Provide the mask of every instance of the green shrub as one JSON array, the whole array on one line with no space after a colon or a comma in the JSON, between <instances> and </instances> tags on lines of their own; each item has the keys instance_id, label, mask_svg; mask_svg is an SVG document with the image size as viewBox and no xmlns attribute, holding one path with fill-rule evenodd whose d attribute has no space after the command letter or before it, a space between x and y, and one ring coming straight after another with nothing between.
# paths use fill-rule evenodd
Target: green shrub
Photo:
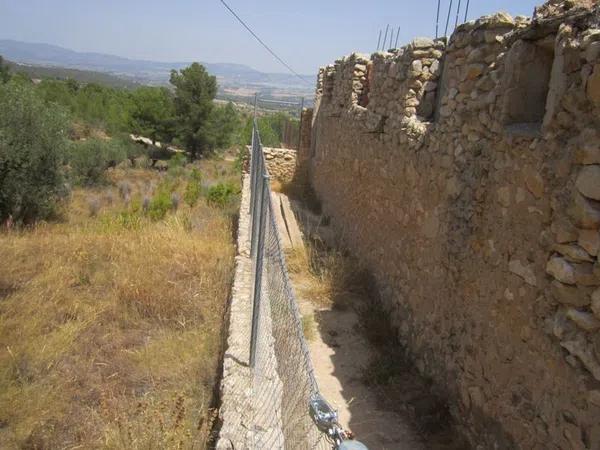
<instances>
[{"instance_id":1,"label":"green shrub","mask_svg":"<svg viewBox=\"0 0 600 450\"><path fill-rule=\"evenodd\" d=\"M129 135L122 133L113 138L114 145L120 146L122 152L120 156L121 158L128 159L134 168L136 164L136 159L146 154L143 146L134 142L130 139Z\"/></svg>"},{"instance_id":2,"label":"green shrub","mask_svg":"<svg viewBox=\"0 0 600 450\"><path fill-rule=\"evenodd\" d=\"M69 150L68 161L71 168L71 172L74 182L78 184L89 185L96 184L104 180L105 170L109 167L115 165L127 158L126 150L120 145L118 141L111 141L96 139L91 139L85 141L72 143Z\"/></svg>"},{"instance_id":3,"label":"green shrub","mask_svg":"<svg viewBox=\"0 0 600 450\"><path fill-rule=\"evenodd\" d=\"M0 87L0 221L5 221L11 216L16 223L29 223L39 219L46 219L54 213L57 203L67 192L62 170L66 146L67 118L65 112L57 106L46 106L34 93L30 86L10 82Z\"/></svg>"},{"instance_id":4,"label":"green shrub","mask_svg":"<svg viewBox=\"0 0 600 450\"><path fill-rule=\"evenodd\" d=\"M150 202L148 210L148 216L153 220L162 220L166 215L171 208L172 208L171 197L169 193L165 191L158 191L155 195Z\"/></svg>"},{"instance_id":5,"label":"green shrub","mask_svg":"<svg viewBox=\"0 0 600 450\"><path fill-rule=\"evenodd\" d=\"M199 169L195 168L193 168L189 175L191 180L197 181L199 184L202 180L202 175Z\"/></svg>"},{"instance_id":6,"label":"green shrub","mask_svg":"<svg viewBox=\"0 0 600 450\"><path fill-rule=\"evenodd\" d=\"M10 79L11 77L10 72L10 68L5 64L2 56L0 56L0 84L7 83Z\"/></svg>"},{"instance_id":7,"label":"green shrub","mask_svg":"<svg viewBox=\"0 0 600 450\"><path fill-rule=\"evenodd\" d=\"M234 169L236 173L241 174L243 170L245 162L249 159L249 152L246 146L241 146L236 156L236 158L234 164Z\"/></svg>"},{"instance_id":8,"label":"green shrub","mask_svg":"<svg viewBox=\"0 0 600 450\"><path fill-rule=\"evenodd\" d=\"M217 206L222 208L230 204L235 198L239 192L237 188L230 183L219 183L209 188L207 192L207 201L210 205Z\"/></svg>"},{"instance_id":9,"label":"green shrub","mask_svg":"<svg viewBox=\"0 0 600 450\"><path fill-rule=\"evenodd\" d=\"M202 189L201 184L194 180L190 180L187 185L184 194L184 200L190 207L194 207L197 203L197 202L200 197Z\"/></svg>"},{"instance_id":10,"label":"green shrub","mask_svg":"<svg viewBox=\"0 0 600 450\"><path fill-rule=\"evenodd\" d=\"M116 213L115 215L109 214L104 215L100 218L100 222L103 227L103 231L108 234L111 234L122 229L137 230L142 228L144 223L143 218L139 213L131 210L127 210Z\"/></svg>"},{"instance_id":11,"label":"green shrub","mask_svg":"<svg viewBox=\"0 0 600 450\"><path fill-rule=\"evenodd\" d=\"M195 206L202 192L201 178L201 174L199 170L194 168L190 175L190 180L187 185L184 194L184 201L191 207Z\"/></svg>"},{"instance_id":12,"label":"green shrub","mask_svg":"<svg viewBox=\"0 0 600 450\"><path fill-rule=\"evenodd\" d=\"M184 174L184 168L187 163L187 158L185 154L177 153L170 158L168 162L168 175L173 178L180 177Z\"/></svg>"},{"instance_id":13,"label":"green shrub","mask_svg":"<svg viewBox=\"0 0 600 450\"><path fill-rule=\"evenodd\" d=\"M181 153L177 153L169 159L169 167L177 168L178 167L183 167L187 164L188 160L187 156L185 154Z\"/></svg>"}]
</instances>

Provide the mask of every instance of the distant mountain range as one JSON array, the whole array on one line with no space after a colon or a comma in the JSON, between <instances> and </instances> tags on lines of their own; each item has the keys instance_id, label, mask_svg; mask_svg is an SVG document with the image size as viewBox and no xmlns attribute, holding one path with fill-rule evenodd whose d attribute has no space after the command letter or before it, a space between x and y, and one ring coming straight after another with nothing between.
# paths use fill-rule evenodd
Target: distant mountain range
<instances>
[{"instance_id":1,"label":"distant mountain range","mask_svg":"<svg viewBox=\"0 0 600 450\"><path fill-rule=\"evenodd\" d=\"M192 62L161 62L129 59L112 55L98 53L78 52L53 45L6 40L0 39L0 53L3 57L16 63L48 67L58 67L82 70L88 70L112 74L138 83L156 85L167 84L171 69L178 70L190 65ZM229 63L202 63L211 74L216 76L222 88L258 88L270 90L283 90L291 94L296 93L301 95L312 92L312 83L314 76L310 75L303 76L310 83L304 83L295 76L281 73L264 73L245 65Z\"/></svg>"},{"instance_id":2,"label":"distant mountain range","mask_svg":"<svg viewBox=\"0 0 600 450\"><path fill-rule=\"evenodd\" d=\"M128 78L121 77L104 72L74 69L52 66L48 66L34 65L22 63L15 63L5 58L5 63L9 66L10 70L15 73L22 73L33 79L72 79L77 81L82 84L95 83L115 88L134 89L142 85Z\"/></svg>"}]
</instances>

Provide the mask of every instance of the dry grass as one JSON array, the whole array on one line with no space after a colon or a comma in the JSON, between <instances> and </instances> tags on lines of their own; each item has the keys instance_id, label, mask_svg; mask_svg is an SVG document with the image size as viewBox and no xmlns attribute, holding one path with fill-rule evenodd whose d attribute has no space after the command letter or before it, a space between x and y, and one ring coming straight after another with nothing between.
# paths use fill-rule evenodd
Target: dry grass
<instances>
[{"instance_id":1,"label":"dry grass","mask_svg":"<svg viewBox=\"0 0 600 450\"><path fill-rule=\"evenodd\" d=\"M270 182L271 191L274 192L281 193L285 193L287 185L276 179L272 179Z\"/></svg>"},{"instance_id":2,"label":"dry grass","mask_svg":"<svg viewBox=\"0 0 600 450\"><path fill-rule=\"evenodd\" d=\"M271 180L271 187L272 191L282 193L288 196L290 199L300 201L307 210L315 214L320 215L322 211L322 207L319 199L316 193L308 183L303 183L293 180L289 182L283 182L279 180Z\"/></svg>"},{"instance_id":3,"label":"dry grass","mask_svg":"<svg viewBox=\"0 0 600 450\"><path fill-rule=\"evenodd\" d=\"M312 314L307 314L302 316L302 327L304 336L307 341L313 341L316 337L316 329L317 323L316 325L314 314L310 313Z\"/></svg>"},{"instance_id":4,"label":"dry grass","mask_svg":"<svg viewBox=\"0 0 600 450\"><path fill-rule=\"evenodd\" d=\"M302 298L306 299L319 306L342 308L346 307L346 301L349 297L362 289L364 277L364 271L359 268L354 260L339 251L324 248L321 243L313 243L306 244L305 251L292 250L287 253L286 260L295 287Z\"/></svg>"},{"instance_id":5,"label":"dry grass","mask_svg":"<svg viewBox=\"0 0 600 450\"><path fill-rule=\"evenodd\" d=\"M103 188L75 190L62 223L41 224L29 230L0 233L0 448L158 448L206 448L214 416L214 391L222 347L221 331L233 267L232 219L222 211L210 207L202 201L192 209L182 204L159 222L131 212L135 199L153 191L160 182L160 175L147 170L120 169L111 174L112 184ZM131 200L120 198L118 184L125 181L131 185ZM217 163L224 168L214 169L214 174L234 178L225 163ZM100 205L94 216L89 213L89 198L97 198ZM204 160L203 166L214 164Z\"/></svg>"}]
</instances>

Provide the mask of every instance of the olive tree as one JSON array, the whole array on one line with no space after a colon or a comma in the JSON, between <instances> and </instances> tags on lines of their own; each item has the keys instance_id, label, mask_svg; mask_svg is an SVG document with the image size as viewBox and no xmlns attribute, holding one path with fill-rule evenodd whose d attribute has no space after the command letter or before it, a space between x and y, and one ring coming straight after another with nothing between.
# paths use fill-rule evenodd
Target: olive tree
<instances>
[{"instance_id":1,"label":"olive tree","mask_svg":"<svg viewBox=\"0 0 600 450\"><path fill-rule=\"evenodd\" d=\"M59 106L45 105L43 101L36 96L32 88L26 85L10 82L0 87L0 164L0 222L11 218L16 222L27 223L47 218L55 211L56 203L66 192L63 174L63 166L68 125L66 114Z\"/></svg>"}]
</instances>

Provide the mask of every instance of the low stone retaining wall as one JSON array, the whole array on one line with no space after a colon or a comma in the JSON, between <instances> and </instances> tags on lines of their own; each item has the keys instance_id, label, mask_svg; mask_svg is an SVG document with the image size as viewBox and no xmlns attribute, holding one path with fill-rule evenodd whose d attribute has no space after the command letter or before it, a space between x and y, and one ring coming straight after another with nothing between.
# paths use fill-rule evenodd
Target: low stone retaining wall
<instances>
[{"instance_id":1,"label":"low stone retaining wall","mask_svg":"<svg viewBox=\"0 0 600 450\"><path fill-rule=\"evenodd\" d=\"M292 149L274 148L265 147L264 152L266 164L272 179L284 183L290 183L294 177L296 166L296 161L297 151Z\"/></svg>"},{"instance_id":2,"label":"low stone retaining wall","mask_svg":"<svg viewBox=\"0 0 600 450\"><path fill-rule=\"evenodd\" d=\"M252 315L252 300L253 272L251 256L250 207L250 176L244 173L242 185L242 195L239 218L235 275L230 302L228 340L224 359L221 386L221 404L219 412L220 426L219 437L216 448L229 450L238 449L261 448L266 441L271 449L279 449L284 447L283 429L280 415L274 415L274 411L281 411L282 384L277 372L276 358L274 354L270 307L268 300L262 303L262 313L259 327L260 359L256 373L249 367ZM269 298L266 282L263 291L263 297Z\"/></svg>"},{"instance_id":3,"label":"low stone retaining wall","mask_svg":"<svg viewBox=\"0 0 600 450\"><path fill-rule=\"evenodd\" d=\"M251 438L250 430L252 405L250 397L252 386L251 370L248 366L249 356L249 345L251 330L251 305L249 301L252 282L251 276L250 241L249 226L250 178L248 174L243 174L242 193L239 217L235 274L230 301L229 324L227 347L224 357L221 387L221 404L219 412L219 417L221 424L217 449L250 448Z\"/></svg>"}]
</instances>

